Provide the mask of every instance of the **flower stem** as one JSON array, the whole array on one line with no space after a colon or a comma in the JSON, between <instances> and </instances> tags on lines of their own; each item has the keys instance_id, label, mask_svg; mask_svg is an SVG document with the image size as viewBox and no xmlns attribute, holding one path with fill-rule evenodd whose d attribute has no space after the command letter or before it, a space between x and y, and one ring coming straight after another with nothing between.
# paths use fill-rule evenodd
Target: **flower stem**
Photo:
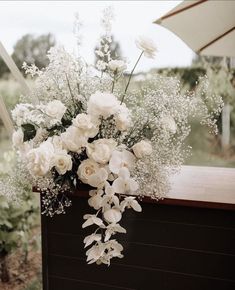
<instances>
[{"instance_id":1,"label":"flower stem","mask_svg":"<svg viewBox=\"0 0 235 290\"><path fill-rule=\"evenodd\" d=\"M121 104L123 103L124 99L130 83L131 79L133 75L133 73L136 67L142 56L144 52L145 51L142 51L137 60L129 76L129 78L124 92L122 97Z\"/></svg>"}]
</instances>

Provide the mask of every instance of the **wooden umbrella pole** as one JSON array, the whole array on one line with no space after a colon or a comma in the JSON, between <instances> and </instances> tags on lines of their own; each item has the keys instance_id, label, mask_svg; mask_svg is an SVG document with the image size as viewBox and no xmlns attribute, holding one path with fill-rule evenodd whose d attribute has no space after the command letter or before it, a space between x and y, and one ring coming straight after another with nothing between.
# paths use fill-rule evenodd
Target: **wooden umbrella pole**
<instances>
[{"instance_id":1,"label":"wooden umbrella pole","mask_svg":"<svg viewBox=\"0 0 235 290\"><path fill-rule=\"evenodd\" d=\"M13 130L13 124L9 114L6 107L3 99L1 95L0 96L0 118L1 118L8 133L10 137L11 137Z\"/></svg>"},{"instance_id":2,"label":"wooden umbrella pole","mask_svg":"<svg viewBox=\"0 0 235 290\"><path fill-rule=\"evenodd\" d=\"M0 55L3 59L6 64L17 81L21 84L23 93L28 94L30 93L30 89L27 84L24 78L13 60L6 50L1 42L0 43Z\"/></svg>"}]
</instances>

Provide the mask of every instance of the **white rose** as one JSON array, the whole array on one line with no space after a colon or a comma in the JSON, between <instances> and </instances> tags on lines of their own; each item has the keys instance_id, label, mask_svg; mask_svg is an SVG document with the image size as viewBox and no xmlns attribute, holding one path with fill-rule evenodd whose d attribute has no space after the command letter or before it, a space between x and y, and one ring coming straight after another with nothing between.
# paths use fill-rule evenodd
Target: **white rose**
<instances>
[{"instance_id":1,"label":"white rose","mask_svg":"<svg viewBox=\"0 0 235 290\"><path fill-rule=\"evenodd\" d=\"M108 172L104 169L106 168L99 168L97 172L89 176L88 179L87 183L93 187L100 189L104 188L106 182L108 178Z\"/></svg>"},{"instance_id":2,"label":"white rose","mask_svg":"<svg viewBox=\"0 0 235 290\"><path fill-rule=\"evenodd\" d=\"M123 72L127 67L125 62L121 60L111 60L108 64L109 69L114 72L119 73Z\"/></svg>"},{"instance_id":3,"label":"white rose","mask_svg":"<svg viewBox=\"0 0 235 290\"><path fill-rule=\"evenodd\" d=\"M169 116L165 116L160 119L161 126L170 133L173 134L175 134L177 130L177 126L175 121L173 117Z\"/></svg>"},{"instance_id":4,"label":"white rose","mask_svg":"<svg viewBox=\"0 0 235 290\"><path fill-rule=\"evenodd\" d=\"M62 121L61 120L63 116L66 111L66 107L65 106L62 102L58 100L55 100L48 103L45 109L45 113L50 117L58 121Z\"/></svg>"},{"instance_id":5,"label":"white rose","mask_svg":"<svg viewBox=\"0 0 235 290\"><path fill-rule=\"evenodd\" d=\"M12 142L14 147L18 149L18 148L22 147L23 143L24 136L23 132L21 128L20 127L16 132L15 130L13 134L12 135Z\"/></svg>"},{"instance_id":6,"label":"white rose","mask_svg":"<svg viewBox=\"0 0 235 290\"><path fill-rule=\"evenodd\" d=\"M151 155L152 151L152 147L151 143L143 140L135 144L132 148L134 153L137 158L142 158L147 155Z\"/></svg>"},{"instance_id":7,"label":"white rose","mask_svg":"<svg viewBox=\"0 0 235 290\"><path fill-rule=\"evenodd\" d=\"M126 150L120 151L114 150L112 154L111 158L109 162L109 168L113 173L118 174L121 168L126 167L129 169L133 168L135 164L136 159L134 155L130 152Z\"/></svg>"},{"instance_id":8,"label":"white rose","mask_svg":"<svg viewBox=\"0 0 235 290\"><path fill-rule=\"evenodd\" d=\"M105 119L114 114L117 112L119 105L119 103L117 99L113 94L107 93L96 92L95 94L91 95L89 100L88 103L88 114L90 114L92 116L101 116L105 118Z\"/></svg>"},{"instance_id":9,"label":"white rose","mask_svg":"<svg viewBox=\"0 0 235 290\"><path fill-rule=\"evenodd\" d=\"M99 169L99 165L94 161L90 159L85 159L87 160L82 161L78 168L77 174L80 179L83 183L88 183L88 179L91 175L96 173Z\"/></svg>"},{"instance_id":10,"label":"white rose","mask_svg":"<svg viewBox=\"0 0 235 290\"><path fill-rule=\"evenodd\" d=\"M99 125L96 121L96 125L93 120L92 122L91 116L83 113L82 114L78 114L74 120L73 118L73 125L78 128L81 132L81 134L82 134L90 138L92 138L96 136L98 134L99 130Z\"/></svg>"},{"instance_id":11,"label":"white rose","mask_svg":"<svg viewBox=\"0 0 235 290\"><path fill-rule=\"evenodd\" d=\"M117 143L112 139L99 139L90 144L87 145L86 150L88 157L101 164L105 164L109 162L112 152L117 145Z\"/></svg>"},{"instance_id":12,"label":"white rose","mask_svg":"<svg viewBox=\"0 0 235 290\"><path fill-rule=\"evenodd\" d=\"M81 153L82 148L86 146L87 142L87 137L83 136L80 131L79 129L74 126L71 126L66 129L66 132L62 133L61 135L61 139L63 144L63 148L69 151L80 153Z\"/></svg>"},{"instance_id":13,"label":"white rose","mask_svg":"<svg viewBox=\"0 0 235 290\"><path fill-rule=\"evenodd\" d=\"M52 167L52 160L54 153L54 148L51 142L47 141L45 141L37 148L32 149L28 152L26 156L27 162L27 167L30 172L33 176L45 176Z\"/></svg>"},{"instance_id":14,"label":"white rose","mask_svg":"<svg viewBox=\"0 0 235 290\"><path fill-rule=\"evenodd\" d=\"M116 126L118 130L123 131L127 130L131 125L131 118L129 109L127 108L125 104L121 104L123 105L120 105L118 112L115 116L115 120Z\"/></svg>"},{"instance_id":15,"label":"white rose","mask_svg":"<svg viewBox=\"0 0 235 290\"><path fill-rule=\"evenodd\" d=\"M154 58L157 51L157 49L155 45L152 40L146 37L141 36L136 40L136 44L139 49L143 51L145 56L149 58Z\"/></svg>"},{"instance_id":16,"label":"white rose","mask_svg":"<svg viewBox=\"0 0 235 290\"><path fill-rule=\"evenodd\" d=\"M55 154L54 158L53 159L53 163L55 167L55 168L59 174L64 175L66 172L71 170L72 168L72 160L70 155L64 150Z\"/></svg>"}]
</instances>

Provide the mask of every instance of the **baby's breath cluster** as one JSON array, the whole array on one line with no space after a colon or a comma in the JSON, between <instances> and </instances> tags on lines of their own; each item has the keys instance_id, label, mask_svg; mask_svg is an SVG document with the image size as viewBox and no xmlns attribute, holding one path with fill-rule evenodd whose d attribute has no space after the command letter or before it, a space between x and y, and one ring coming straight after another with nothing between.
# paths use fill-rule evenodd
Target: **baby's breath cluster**
<instances>
[{"instance_id":1,"label":"baby's breath cluster","mask_svg":"<svg viewBox=\"0 0 235 290\"><path fill-rule=\"evenodd\" d=\"M111 11L105 10L105 17L102 21L105 30L96 53L100 58L96 68L85 63L82 57L76 57L68 53L61 47L52 48L48 54L50 64L41 72L34 66L23 65L27 72L36 77L35 87L29 96L24 96L24 101L16 106L12 113L16 128L13 137L13 144L20 158L22 170L36 189L42 192L42 212L50 216L65 213L66 207L70 206L69 193L79 189L82 183L91 187L88 204L95 210L95 214L85 214L82 228L90 227L95 230L84 239L85 247L89 247L86 253L88 263L103 263L109 265L111 259L115 257L122 258L122 245L112 237L117 233L127 233L120 223L125 210L132 209L138 212L142 210L137 198L147 196L157 199L163 198L170 187L168 178L177 171L191 150L183 144L190 131L190 119L199 117L202 124L208 125L212 131L216 131L215 117L219 114L222 104L221 99L208 93L208 83L206 79L200 80L198 87L194 92L184 94L180 93L180 83L175 79L155 75L147 80L139 90L130 90L130 85L135 68L142 57L154 58L156 48L153 42L146 38L138 38L137 45L141 52L129 76L123 74L127 67L124 60L111 58L110 51L112 40L110 31ZM31 103L32 98L37 102Z\"/></svg>"}]
</instances>

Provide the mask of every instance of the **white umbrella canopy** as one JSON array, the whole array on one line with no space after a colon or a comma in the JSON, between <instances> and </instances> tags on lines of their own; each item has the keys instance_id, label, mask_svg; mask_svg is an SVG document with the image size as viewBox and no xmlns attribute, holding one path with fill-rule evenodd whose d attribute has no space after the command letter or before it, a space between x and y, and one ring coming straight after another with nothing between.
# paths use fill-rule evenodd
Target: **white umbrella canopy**
<instances>
[{"instance_id":1,"label":"white umbrella canopy","mask_svg":"<svg viewBox=\"0 0 235 290\"><path fill-rule=\"evenodd\" d=\"M183 40L189 47L197 53L202 55L223 56L235 57L235 1L196 0L198 1L184 1L162 17L154 22L170 30Z\"/></svg>"}]
</instances>

